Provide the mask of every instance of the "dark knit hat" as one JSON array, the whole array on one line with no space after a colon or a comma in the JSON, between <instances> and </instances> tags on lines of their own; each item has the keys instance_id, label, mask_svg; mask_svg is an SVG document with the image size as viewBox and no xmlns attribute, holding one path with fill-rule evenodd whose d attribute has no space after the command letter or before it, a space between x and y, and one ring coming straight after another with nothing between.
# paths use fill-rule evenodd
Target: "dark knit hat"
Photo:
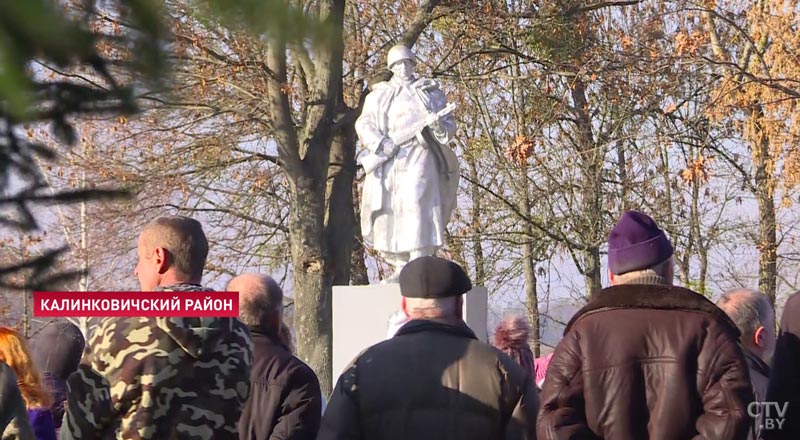
<instances>
[{"instance_id":1,"label":"dark knit hat","mask_svg":"<svg viewBox=\"0 0 800 440\"><path fill-rule=\"evenodd\" d=\"M76 326L68 322L58 322L47 326L31 339L30 344L32 351L32 356L35 364L41 373L51 373L64 380L77 369L86 343L80 329Z\"/></svg>"},{"instance_id":2,"label":"dark knit hat","mask_svg":"<svg viewBox=\"0 0 800 440\"><path fill-rule=\"evenodd\" d=\"M466 293L472 289L471 281L460 265L448 260L431 256L424 256L411 261L402 268L399 275L400 290L403 296L413 298L442 298L456 296Z\"/></svg>"},{"instance_id":3,"label":"dark knit hat","mask_svg":"<svg viewBox=\"0 0 800 440\"><path fill-rule=\"evenodd\" d=\"M650 268L666 260L673 255L673 248L669 240L652 218L640 212L634 211L628 211L623 214L609 235L608 265L611 272L617 276L629 272Z\"/></svg>"}]
</instances>

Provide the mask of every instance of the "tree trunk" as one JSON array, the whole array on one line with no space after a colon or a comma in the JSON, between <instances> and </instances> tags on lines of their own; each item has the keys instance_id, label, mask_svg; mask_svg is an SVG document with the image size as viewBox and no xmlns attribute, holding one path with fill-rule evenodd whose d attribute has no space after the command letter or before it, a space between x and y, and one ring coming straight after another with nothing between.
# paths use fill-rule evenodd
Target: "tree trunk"
<instances>
[{"instance_id":1,"label":"tree trunk","mask_svg":"<svg viewBox=\"0 0 800 440\"><path fill-rule=\"evenodd\" d=\"M522 258L527 315L529 321L531 326L531 333L529 338L531 343L531 348L535 356L538 357L540 352L540 336L536 270L537 256L534 247L534 231L531 223L525 222L523 226ZM518 196L518 203L520 212L527 216L531 215L532 204L530 194L530 190L527 184L526 168L523 167L518 170L518 179L519 184L515 186Z\"/></svg>"},{"instance_id":2,"label":"tree trunk","mask_svg":"<svg viewBox=\"0 0 800 440\"><path fill-rule=\"evenodd\" d=\"M530 340L531 348L535 357L539 357L541 352L540 315L538 309L539 305L537 292L538 288L538 282L536 272L536 263L533 257L532 246L532 242L527 242L523 247L523 253L525 261L525 272L526 294L528 317L531 327Z\"/></svg>"},{"instance_id":3,"label":"tree trunk","mask_svg":"<svg viewBox=\"0 0 800 440\"><path fill-rule=\"evenodd\" d=\"M358 189L356 185L353 186L353 205L355 222L354 225L354 232L353 245L351 255L351 266L350 281L352 285L369 285L369 280L366 264L366 249L364 244L360 222L360 197L357 193Z\"/></svg>"},{"instance_id":4,"label":"tree trunk","mask_svg":"<svg viewBox=\"0 0 800 440\"><path fill-rule=\"evenodd\" d=\"M618 174L621 188L620 193L620 201L623 210L628 210L632 208L632 203L630 195L631 191L630 188L631 184L627 170L627 160L625 152L625 146L623 140L618 140L616 143L617 157L617 162Z\"/></svg>"},{"instance_id":5,"label":"tree trunk","mask_svg":"<svg viewBox=\"0 0 800 440\"><path fill-rule=\"evenodd\" d=\"M601 203L602 185L602 175L604 155L594 140L585 87L581 81L576 80L571 87L571 93L576 117L578 146L576 146L579 153L582 176L581 203L582 211L580 215L584 220L583 241L586 245L581 251L583 267L582 272L585 279L587 298L602 288L601 277L601 266L599 244L602 240L601 236L603 207Z\"/></svg>"},{"instance_id":6,"label":"tree trunk","mask_svg":"<svg viewBox=\"0 0 800 440\"><path fill-rule=\"evenodd\" d=\"M485 261L481 236L483 231L481 220L482 210L482 201L477 169L474 157L467 155L466 160L471 181L470 190L471 203L472 207L471 218L472 247L475 269L474 284L480 286L484 285L486 280Z\"/></svg>"},{"instance_id":7,"label":"tree trunk","mask_svg":"<svg viewBox=\"0 0 800 440\"><path fill-rule=\"evenodd\" d=\"M711 294L706 287L707 285L708 259L708 247L709 246L705 245L699 248L699 253L700 263L698 283L699 287L699 292L710 299Z\"/></svg>"},{"instance_id":8,"label":"tree trunk","mask_svg":"<svg viewBox=\"0 0 800 440\"><path fill-rule=\"evenodd\" d=\"M31 309L29 296L32 294L27 289L23 291L23 318L22 335L26 338L30 337L31 333L31 327L32 313ZM27 286L27 281L25 285Z\"/></svg>"},{"instance_id":9,"label":"tree trunk","mask_svg":"<svg viewBox=\"0 0 800 440\"><path fill-rule=\"evenodd\" d=\"M777 273L777 245L776 222L774 195L775 184L774 173L774 164L770 163L771 158L769 137L765 134L760 122L764 116L761 107L752 111L750 117L756 119L757 129L761 136L758 145L754 145L752 149L755 172L754 178L755 194L759 211L759 230L757 246L759 253L759 290L768 296L774 307L776 297Z\"/></svg>"},{"instance_id":10,"label":"tree trunk","mask_svg":"<svg viewBox=\"0 0 800 440\"><path fill-rule=\"evenodd\" d=\"M326 228L325 234L330 255L333 273L333 285L349 285L351 280L351 266L355 237L356 219L354 210L353 187L356 166L355 161L355 128L349 124L334 136L331 148L328 172L328 185L327 194L328 206L325 224Z\"/></svg>"},{"instance_id":11,"label":"tree trunk","mask_svg":"<svg viewBox=\"0 0 800 440\"><path fill-rule=\"evenodd\" d=\"M331 365L331 306L330 301L333 278L333 272L330 267L330 257L324 237L324 187L318 179L300 178L291 183L292 211L289 222L294 281L295 301L295 321L297 340L298 356L310 366L317 373L323 393L328 394L332 388Z\"/></svg>"},{"instance_id":12,"label":"tree trunk","mask_svg":"<svg viewBox=\"0 0 800 440\"><path fill-rule=\"evenodd\" d=\"M332 253L330 246L332 237L337 246L341 245L349 251L353 244L341 235L348 229L348 218L340 225L337 220L328 228L325 220L340 215L348 216L342 206L349 201L350 217L352 217L352 168L343 162L349 156L347 137L352 135L348 131L334 132L334 113L341 108L343 47L342 32L345 0L319 1L319 17L332 31L328 43L316 55L305 99L307 107L303 125L298 128L293 118L292 106L285 88L287 82L287 42L280 33L272 36L267 46L267 64L272 73L273 80L268 82L267 97L279 155L290 184L290 211L289 226L295 298L295 320L298 356L316 372L323 393L329 395L332 389L331 291L334 279L341 280L350 276L342 275L342 268L349 270L350 253L342 260L332 259L344 255L341 248ZM326 205L326 196L330 190L334 199ZM329 175L334 176L329 188ZM328 169L333 159L333 170ZM335 215L330 217L329 207ZM352 234L352 220L349 226Z\"/></svg>"},{"instance_id":13,"label":"tree trunk","mask_svg":"<svg viewBox=\"0 0 800 440\"><path fill-rule=\"evenodd\" d=\"M79 280L78 291L85 292L89 292L89 261L88 238L88 220L86 208L86 202L81 202L80 207L80 218L79 222L80 234L80 249L81 255L82 273ZM70 321L78 327L85 338L89 333L89 324L90 318L84 317L74 318L77 322ZM86 174L84 170L81 177L81 188L85 190L86 184Z\"/></svg>"},{"instance_id":14,"label":"tree trunk","mask_svg":"<svg viewBox=\"0 0 800 440\"><path fill-rule=\"evenodd\" d=\"M691 199L689 216L688 235L687 241L684 248L684 257L681 263L681 271L684 275L684 282L686 286L697 291L702 294L700 287L697 283L692 280L691 270L692 264L692 257L695 251L699 236L699 182L695 179L689 183L691 191ZM693 155L689 160L694 160Z\"/></svg>"}]
</instances>

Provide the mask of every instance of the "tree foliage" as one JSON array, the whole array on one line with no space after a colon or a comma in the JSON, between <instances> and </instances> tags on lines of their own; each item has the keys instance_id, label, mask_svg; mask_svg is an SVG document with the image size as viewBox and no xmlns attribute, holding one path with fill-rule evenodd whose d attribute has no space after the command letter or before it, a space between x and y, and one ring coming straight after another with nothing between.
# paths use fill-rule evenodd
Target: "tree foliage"
<instances>
[{"instance_id":1,"label":"tree foliage","mask_svg":"<svg viewBox=\"0 0 800 440\"><path fill-rule=\"evenodd\" d=\"M0 184L2 188L0 226L6 230L33 231L40 226L34 211L34 205L70 204L125 195L120 190L99 188L51 191L39 163L54 162L58 155L53 147L30 140L23 128L38 124L48 124L53 135L63 144L70 146L76 143L77 137L71 118L92 114L129 114L137 111L131 84L121 84L111 73L111 64L154 80L163 76L165 59L161 49L163 34L159 19L159 11L152 2L134 1L105 2L104 8L121 18L136 24L138 31L118 35L118 42L128 55L124 60L109 60L98 49L98 45L112 37L94 29L99 19L95 14L67 14L55 3L45 0L33 0L22 2L8 1L0 2ZM19 289L40 289L78 276L80 272L72 271L54 273L51 269L65 248L46 251L30 258L4 260L0 269L0 287ZM90 69L98 79L97 83L88 84L67 75L54 79L44 74L48 69L77 70ZM90 10L96 7L96 2L82 2Z\"/></svg>"},{"instance_id":2,"label":"tree foliage","mask_svg":"<svg viewBox=\"0 0 800 440\"><path fill-rule=\"evenodd\" d=\"M800 159L796 147L797 7L777 0L664 2L656 0L582 1L269 1L169 0L161 15L174 82L136 89L136 100L145 111L136 117L97 119L78 134L78 147L63 155L70 159L47 174L60 188L87 189L81 182L125 183L136 196L132 202L89 205L87 218L118 236L132 236L142 221L164 211L190 213L205 223L213 246L208 271L218 281L247 269L272 272L295 297L299 355L315 368L329 388L331 286L362 283L380 274L382 264L360 240L357 209L363 171L357 165L359 146L352 126L371 83L387 78L385 50L398 41L416 45L421 73L439 80L449 99L457 103L460 130L454 146L463 163L459 206L448 228L446 255L466 265L476 282L488 286L498 307L516 307L521 301L543 340L563 319L548 300L557 297L579 304L605 283L604 252L608 231L622 210L640 209L652 214L674 242L678 281L710 297L727 287L760 285L767 294L798 287L795 203ZM99 12L96 30L110 37L99 46L104 57L116 60L111 71L126 84L136 80L116 63L129 60L131 53L116 41L138 25L121 15ZM105 239L92 227L89 242L103 242L116 267L130 257L130 243ZM110 270L105 258L90 257L92 270ZM105 81L90 65L82 78ZM38 131L32 137L49 145L53 140ZM71 16L85 17L79 8Z\"/></svg>"}]
</instances>

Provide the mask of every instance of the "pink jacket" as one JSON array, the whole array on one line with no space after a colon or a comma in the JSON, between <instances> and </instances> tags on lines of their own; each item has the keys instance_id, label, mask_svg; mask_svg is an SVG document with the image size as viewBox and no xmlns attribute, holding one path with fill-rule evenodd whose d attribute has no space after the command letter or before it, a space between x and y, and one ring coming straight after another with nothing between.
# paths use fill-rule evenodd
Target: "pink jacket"
<instances>
[{"instance_id":1,"label":"pink jacket","mask_svg":"<svg viewBox=\"0 0 800 440\"><path fill-rule=\"evenodd\" d=\"M534 359L534 363L535 379L536 385L540 388L542 388L545 379L548 366L553 355L553 353L548 354L548 355Z\"/></svg>"}]
</instances>

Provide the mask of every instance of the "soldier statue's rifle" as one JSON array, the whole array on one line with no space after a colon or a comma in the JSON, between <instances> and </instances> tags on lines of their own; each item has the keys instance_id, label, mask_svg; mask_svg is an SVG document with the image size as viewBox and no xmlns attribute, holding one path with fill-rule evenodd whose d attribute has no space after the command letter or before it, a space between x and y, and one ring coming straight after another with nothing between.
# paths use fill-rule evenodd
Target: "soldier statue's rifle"
<instances>
[{"instance_id":1,"label":"soldier statue's rifle","mask_svg":"<svg viewBox=\"0 0 800 440\"><path fill-rule=\"evenodd\" d=\"M418 134L431 123L427 118L421 118L402 132L389 137L398 148L410 141L416 138ZM381 165L392 156L381 155L370 152L370 153L361 158L361 163L364 168L365 172L370 173ZM455 103L448 103L443 109L434 113L436 122L443 117L448 115L456 109Z\"/></svg>"}]
</instances>

